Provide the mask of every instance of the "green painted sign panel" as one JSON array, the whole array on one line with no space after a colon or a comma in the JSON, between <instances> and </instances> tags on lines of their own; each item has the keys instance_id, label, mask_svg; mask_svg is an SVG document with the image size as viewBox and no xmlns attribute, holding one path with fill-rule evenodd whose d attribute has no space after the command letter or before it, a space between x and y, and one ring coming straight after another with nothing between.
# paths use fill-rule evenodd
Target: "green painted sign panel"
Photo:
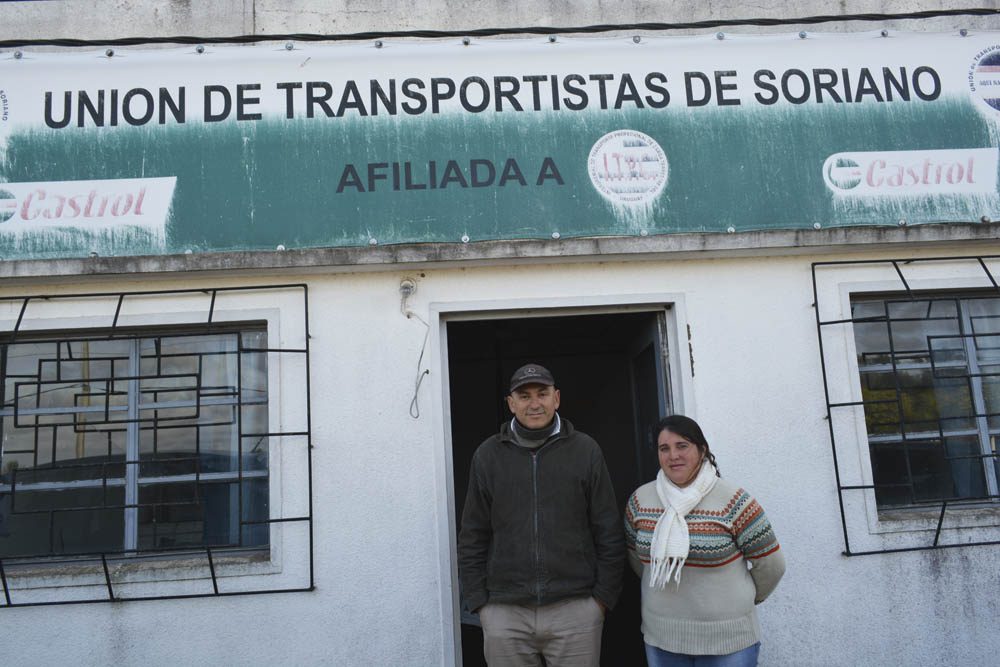
<instances>
[{"instance_id":1,"label":"green painted sign panel","mask_svg":"<svg viewBox=\"0 0 1000 667\"><path fill-rule=\"evenodd\" d=\"M228 47L105 54L0 54L0 253L5 259L224 251L397 243L706 232L967 221L1000 217L997 152L1000 88L1000 35L865 35L698 37L648 39L511 40L370 45Z\"/></svg>"}]
</instances>

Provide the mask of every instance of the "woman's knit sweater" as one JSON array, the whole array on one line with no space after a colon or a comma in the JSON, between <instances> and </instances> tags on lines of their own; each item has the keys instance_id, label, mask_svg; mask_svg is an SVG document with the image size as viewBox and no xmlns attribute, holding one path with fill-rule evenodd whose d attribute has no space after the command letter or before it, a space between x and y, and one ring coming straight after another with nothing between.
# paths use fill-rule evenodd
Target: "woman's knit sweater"
<instances>
[{"instance_id":1,"label":"woman's knit sweater","mask_svg":"<svg viewBox=\"0 0 1000 667\"><path fill-rule=\"evenodd\" d=\"M656 490L655 480L640 487L629 498L625 513L625 533L630 565L642 579L642 631L646 643L670 652L694 655L723 655L742 650L759 641L760 633L754 605L760 603L773 591L785 570L785 561L771 526L758 502L742 489L720 478L711 492L685 517L690 532L690 550L678 584L671 578L663 590L649 587L651 540L656 523L664 509Z\"/></svg>"}]
</instances>

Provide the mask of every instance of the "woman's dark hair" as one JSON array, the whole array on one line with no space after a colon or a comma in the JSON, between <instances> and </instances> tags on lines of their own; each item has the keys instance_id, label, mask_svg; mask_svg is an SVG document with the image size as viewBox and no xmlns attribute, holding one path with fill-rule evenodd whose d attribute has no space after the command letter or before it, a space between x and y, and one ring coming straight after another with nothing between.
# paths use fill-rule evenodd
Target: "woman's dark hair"
<instances>
[{"instance_id":1,"label":"woman's dark hair","mask_svg":"<svg viewBox=\"0 0 1000 667\"><path fill-rule=\"evenodd\" d=\"M657 440L663 431L668 431L682 437L697 446L700 454L710 462L716 470L717 476L721 477L714 455L710 450L709 445L699 425L691 418L681 415L670 415L659 422L656 432Z\"/></svg>"}]
</instances>

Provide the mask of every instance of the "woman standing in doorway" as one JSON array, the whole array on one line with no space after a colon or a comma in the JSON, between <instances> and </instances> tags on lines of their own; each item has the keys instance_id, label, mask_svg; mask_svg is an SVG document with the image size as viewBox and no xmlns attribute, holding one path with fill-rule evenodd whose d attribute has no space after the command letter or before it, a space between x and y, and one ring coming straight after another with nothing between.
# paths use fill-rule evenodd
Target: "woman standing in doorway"
<instances>
[{"instance_id":1,"label":"woman standing in doorway","mask_svg":"<svg viewBox=\"0 0 1000 667\"><path fill-rule=\"evenodd\" d=\"M721 478L714 457L697 422L677 414L659 422L657 441L660 469L655 480L638 488L629 498L625 513L626 542L631 566L642 579L642 630L649 667L747 667L756 665L760 646L760 631L755 609L774 589L785 571L785 561L771 526L759 503L744 490Z\"/></svg>"}]
</instances>

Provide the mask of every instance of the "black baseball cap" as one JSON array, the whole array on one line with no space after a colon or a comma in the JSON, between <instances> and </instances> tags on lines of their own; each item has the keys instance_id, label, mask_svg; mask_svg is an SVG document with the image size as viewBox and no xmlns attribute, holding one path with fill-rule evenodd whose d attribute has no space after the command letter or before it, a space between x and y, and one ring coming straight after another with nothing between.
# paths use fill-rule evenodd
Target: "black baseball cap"
<instances>
[{"instance_id":1,"label":"black baseball cap","mask_svg":"<svg viewBox=\"0 0 1000 667\"><path fill-rule=\"evenodd\" d=\"M529 384L540 384L548 386L555 386L555 381L550 371L542 366L537 364L526 364L515 371L511 378L509 392L512 393L519 387Z\"/></svg>"}]
</instances>

